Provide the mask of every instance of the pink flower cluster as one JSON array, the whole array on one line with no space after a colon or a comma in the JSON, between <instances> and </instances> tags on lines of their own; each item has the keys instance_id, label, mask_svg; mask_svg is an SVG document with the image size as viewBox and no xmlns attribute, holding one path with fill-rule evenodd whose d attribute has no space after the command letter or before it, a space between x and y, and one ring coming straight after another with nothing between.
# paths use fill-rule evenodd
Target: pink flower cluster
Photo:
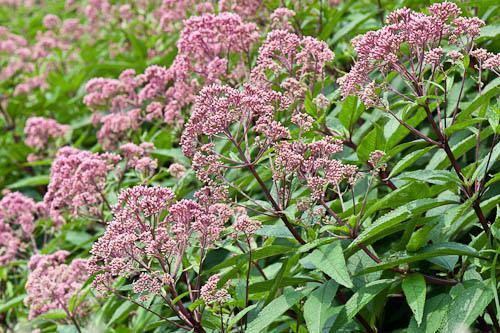
<instances>
[{"instance_id":1,"label":"pink flower cluster","mask_svg":"<svg viewBox=\"0 0 500 333\"><path fill-rule=\"evenodd\" d=\"M293 107L291 121L303 131L311 130L314 119L301 111L298 103L304 96L308 86L314 86L316 79L321 78L326 63L333 59L333 54L325 43L310 37L301 37L284 30L276 30L271 32L259 51L258 64L252 71L252 76L249 82L244 84L241 90L225 85L216 84L205 86L197 96L190 119L185 127L180 142L184 155L193 158L192 168L202 182L213 185L215 180L220 180L228 161L234 163L231 159L225 157L216 152L214 140L224 138L232 142L234 146L238 146L237 141L241 139L248 145L247 139L236 138L239 132L248 134L251 130L258 136L254 143L260 147L269 147L291 137L289 128L279 120L281 112L285 112ZM283 71L287 73L296 73L295 77L288 78L280 84L284 93L274 90L275 86L266 76L271 73L279 73ZM320 105L326 105L329 101L325 98L320 101ZM244 152L236 152L241 157ZM235 128L240 128L233 134Z\"/></svg>"},{"instance_id":2,"label":"pink flower cluster","mask_svg":"<svg viewBox=\"0 0 500 333\"><path fill-rule=\"evenodd\" d=\"M0 69L0 80L5 81L13 78L18 74L27 73L31 73L35 71L35 67L32 62L32 51L26 39L18 35L12 33L6 28L0 26L0 53L3 59L2 64L3 65Z\"/></svg>"},{"instance_id":3,"label":"pink flower cluster","mask_svg":"<svg viewBox=\"0 0 500 333\"><path fill-rule=\"evenodd\" d=\"M95 78L89 81L86 86L87 94L84 98L84 102L93 112L102 111L108 111L108 114L95 113L93 120L96 126L99 122L102 126L96 136L105 149L115 149L120 141L125 141L128 137L129 133L139 128L141 124L147 121L161 120L168 124L182 124L181 109L193 100L194 88L193 83L188 80L189 71L182 59L178 57L169 69L154 65L146 69L145 73L136 75L134 70L129 69L122 72L118 79Z\"/></svg>"},{"instance_id":4,"label":"pink flower cluster","mask_svg":"<svg viewBox=\"0 0 500 333\"><path fill-rule=\"evenodd\" d=\"M264 10L266 6L263 6L263 0L219 0L219 8L221 12L231 12L235 13L244 18L247 19L251 18L257 15L260 10Z\"/></svg>"},{"instance_id":5,"label":"pink flower cluster","mask_svg":"<svg viewBox=\"0 0 500 333\"><path fill-rule=\"evenodd\" d=\"M500 54L495 54L486 50L481 48L477 48L470 52L470 55L477 59L480 65L479 66L484 69L490 70L496 74L500 76Z\"/></svg>"},{"instance_id":6,"label":"pink flower cluster","mask_svg":"<svg viewBox=\"0 0 500 333\"><path fill-rule=\"evenodd\" d=\"M476 17L460 17L461 11L456 4L447 1L431 5L428 9L429 15L412 11L406 8L397 10L388 15L387 20L388 24L379 30L369 32L364 35L356 37L352 42L358 56L357 61L348 74L338 79L342 96L354 95L358 96L368 105L373 105L377 99L375 85L369 75L374 71L379 71L384 75L393 70L399 73L406 79L419 77L423 70L423 64L438 66L442 60L443 51L441 47L447 40L449 45L457 45L465 54L470 50L474 39L479 36L480 29L485 23ZM410 69L406 69L405 58L410 62ZM457 54L453 54L453 58L457 59Z\"/></svg>"},{"instance_id":7,"label":"pink flower cluster","mask_svg":"<svg viewBox=\"0 0 500 333\"><path fill-rule=\"evenodd\" d=\"M276 73L287 73L287 80L294 80L300 86L302 83L306 88L310 82L313 86L315 81L323 79L323 71L327 63L333 60L334 54L325 42L321 41L309 36L299 36L286 30L274 30L269 33L259 50L257 65L252 71L252 79L256 82L263 84L268 81L268 76L272 74L277 77ZM292 96L297 97L301 95L294 92L297 88L297 84L289 84L281 87L288 91Z\"/></svg>"},{"instance_id":8,"label":"pink flower cluster","mask_svg":"<svg viewBox=\"0 0 500 333\"><path fill-rule=\"evenodd\" d=\"M272 13L270 17L271 21L271 28L275 30L285 30L292 31L293 29L292 25L290 24L289 20L297 14L292 10L291 10L287 8L281 7L279 8L278 8Z\"/></svg>"},{"instance_id":9,"label":"pink flower cluster","mask_svg":"<svg viewBox=\"0 0 500 333\"><path fill-rule=\"evenodd\" d=\"M35 228L35 222L38 217L45 214L45 209L43 203L37 203L32 199L19 192L4 192L4 196L0 201L0 265L5 265L14 260L19 252L27 247L27 240L29 240Z\"/></svg>"},{"instance_id":10,"label":"pink flower cluster","mask_svg":"<svg viewBox=\"0 0 500 333\"><path fill-rule=\"evenodd\" d=\"M232 88L228 86L216 85L206 86L197 96L191 117L185 127L180 141L184 155L192 157L197 154L193 163L193 169L204 179L203 173L212 174L216 169L203 171L209 161L210 165L215 161L202 156L204 152L209 154L213 150L209 145L197 151L201 136L211 137L221 134L227 134L231 125L240 122L255 122L255 132L265 135L267 140L274 141L290 136L288 129L274 119L277 109L286 109L289 101L279 93L269 89L261 88L255 85L246 84L242 90Z\"/></svg>"},{"instance_id":11,"label":"pink flower cluster","mask_svg":"<svg viewBox=\"0 0 500 333\"><path fill-rule=\"evenodd\" d=\"M166 32L172 32L178 30L182 20L191 15L201 15L209 13L220 12L218 13L229 12L235 13L246 19L253 18L262 6L262 0L224 0L218 1L218 8L214 8L214 4L212 2L200 0L163 0L161 6L156 9L153 14L162 30Z\"/></svg>"},{"instance_id":12,"label":"pink flower cluster","mask_svg":"<svg viewBox=\"0 0 500 333\"><path fill-rule=\"evenodd\" d=\"M212 3L206 1L194 0L162 0L161 6L156 9L153 14L163 31L170 33L179 30L179 26L182 25L182 21L191 14L201 15L207 13L212 13L214 10Z\"/></svg>"},{"instance_id":13,"label":"pink flower cluster","mask_svg":"<svg viewBox=\"0 0 500 333\"><path fill-rule=\"evenodd\" d=\"M237 217L234 225L234 229L237 237L238 234L242 234L248 237L252 236L257 230L261 228L261 222L257 220L250 218L243 207L238 213L239 213Z\"/></svg>"},{"instance_id":14,"label":"pink flower cluster","mask_svg":"<svg viewBox=\"0 0 500 333\"><path fill-rule=\"evenodd\" d=\"M108 225L104 234L92 247L91 271L98 274L94 285L102 291L109 290L114 278L118 276L133 276L140 273L140 278L135 284L135 290L139 293L152 288L157 292L165 285L172 284L178 271L180 260L189 246L198 240L199 246L205 249L218 240L225 224L233 214L232 210L225 204L214 202L220 198L210 194L210 190L206 189L196 195L204 200L197 201L183 199L175 202L174 194L169 188L156 187L137 186L122 190L119 196L117 205L113 208L113 220ZM156 261L161 269L148 267L143 264L152 260Z\"/></svg>"},{"instance_id":15,"label":"pink flower cluster","mask_svg":"<svg viewBox=\"0 0 500 333\"><path fill-rule=\"evenodd\" d=\"M9 32L5 27L0 27L0 53L4 60L0 69L0 80L13 80L14 86L13 96L25 95L37 88L47 88L46 77L48 72L53 69L56 61L55 57L50 56L58 50L65 52L70 50L75 38L79 36L76 22L72 18L62 22L58 16L50 14L44 18L43 22L47 30L38 32L35 38L35 42L31 44L23 37ZM72 53L65 56L68 61L72 61L75 57L76 53Z\"/></svg>"},{"instance_id":16,"label":"pink flower cluster","mask_svg":"<svg viewBox=\"0 0 500 333\"><path fill-rule=\"evenodd\" d=\"M331 155L342 151L343 147L341 142L330 137L325 138L311 143L305 143L301 141L288 142L284 141L276 146L277 156L275 160L275 171L273 175L277 180L284 177L292 177L296 175L305 182L312 192L311 196L313 200L322 200L329 185L333 191L337 191L337 186L345 179L352 185L357 179L358 175L358 168L354 165L345 164L335 159L331 159Z\"/></svg>"},{"instance_id":17,"label":"pink flower cluster","mask_svg":"<svg viewBox=\"0 0 500 333\"><path fill-rule=\"evenodd\" d=\"M385 170L386 166L386 165L383 161L385 156L385 152L378 150L374 150L370 155L368 162L369 166L376 172Z\"/></svg>"},{"instance_id":18,"label":"pink flower cluster","mask_svg":"<svg viewBox=\"0 0 500 333\"><path fill-rule=\"evenodd\" d=\"M154 150L154 145L148 142L144 142L139 145L136 145L132 143L127 143L121 146L120 147L121 154L126 161L128 167L135 169L138 172L142 173L146 175L152 175L158 166L158 161L150 157L149 155L152 150Z\"/></svg>"},{"instance_id":19,"label":"pink flower cluster","mask_svg":"<svg viewBox=\"0 0 500 333\"><path fill-rule=\"evenodd\" d=\"M174 163L169 166L168 171L171 175L177 179L179 179L183 177L186 171L186 169L182 164L176 163Z\"/></svg>"},{"instance_id":20,"label":"pink flower cluster","mask_svg":"<svg viewBox=\"0 0 500 333\"><path fill-rule=\"evenodd\" d=\"M258 38L257 28L255 24L251 23L244 23L239 15L231 13L222 13L218 15L208 14L200 16L194 16L185 21L184 28L177 44L178 49L180 54L188 58L195 73L199 74L212 81L222 75L227 71L228 60L227 55L233 53L244 53L249 52L252 45Z\"/></svg>"},{"instance_id":21,"label":"pink flower cluster","mask_svg":"<svg viewBox=\"0 0 500 333\"><path fill-rule=\"evenodd\" d=\"M101 217L102 204L107 202L104 193L107 178L109 173L114 169L114 165L120 160L120 156L112 154L98 154L80 150L70 147L64 147L59 150L51 169L50 181L47 192L44 197L44 202L46 205L50 216L57 226L63 223L62 211L68 211L75 215L79 214Z\"/></svg>"},{"instance_id":22,"label":"pink flower cluster","mask_svg":"<svg viewBox=\"0 0 500 333\"><path fill-rule=\"evenodd\" d=\"M225 303L231 298L226 288L218 288L217 285L220 279L220 275L216 274L211 276L206 283L206 284L201 287L200 294L202 299L208 304L216 303L220 305Z\"/></svg>"},{"instance_id":23,"label":"pink flower cluster","mask_svg":"<svg viewBox=\"0 0 500 333\"><path fill-rule=\"evenodd\" d=\"M94 124L101 123L102 126L97 135L99 141L105 149L115 149L118 142L125 140L131 130L135 130L145 121L161 120L170 125L183 125L182 110L194 101L194 96L203 84L217 81L221 78L228 77L229 62L227 58L229 54L248 52L252 44L258 37L255 24L245 23L235 14L223 13L218 15L208 14L191 18L185 21L185 27L178 42L179 51L171 67L167 68L154 65L146 69L144 74L137 75L130 69L123 72L118 79L93 78L86 85L87 94L84 98L84 103L93 111L109 111L105 116L98 114L94 117Z\"/></svg>"},{"instance_id":24,"label":"pink flower cluster","mask_svg":"<svg viewBox=\"0 0 500 333\"><path fill-rule=\"evenodd\" d=\"M35 218L38 212L38 206L35 201L19 192L12 192L6 194L0 201L0 223L11 225L16 225L21 228L24 235L31 235L35 227L34 222L35 222Z\"/></svg>"},{"instance_id":25,"label":"pink flower cluster","mask_svg":"<svg viewBox=\"0 0 500 333\"><path fill-rule=\"evenodd\" d=\"M70 129L69 125L62 125L58 123L53 119L40 117L30 117L26 122L24 133L26 137L25 144L35 149L40 153L45 153L45 152L53 141L59 138L63 138ZM31 155L27 159L32 160L39 159L40 156L36 155Z\"/></svg>"},{"instance_id":26,"label":"pink flower cluster","mask_svg":"<svg viewBox=\"0 0 500 333\"><path fill-rule=\"evenodd\" d=\"M15 259L17 253L21 245L21 241L14 233L10 226L6 224L2 221L0 221L0 265L4 266L11 262L11 261Z\"/></svg>"},{"instance_id":27,"label":"pink flower cluster","mask_svg":"<svg viewBox=\"0 0 500 333\"><path fill-rule=\"evenodd\" d=\"M29 306L29 316L30 320L53 309L62 309L67 312L70 299L78 292L89 276L87 268L87 260L81 259L75 259L68 265L64 263L70 252L61 250L49 255L41 255L37 254L32 257L28 265L30 272L26 286L27 296L24 301L25 305ZM84 313L84 306L76 307L72 315Z\"/></svg>"}]
</instances>

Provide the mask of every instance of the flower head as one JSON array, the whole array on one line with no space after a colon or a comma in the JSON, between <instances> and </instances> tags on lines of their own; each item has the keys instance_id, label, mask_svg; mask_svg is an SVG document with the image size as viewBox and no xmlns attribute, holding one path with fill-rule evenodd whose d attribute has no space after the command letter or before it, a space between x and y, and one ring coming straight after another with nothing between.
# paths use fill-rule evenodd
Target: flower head
<instances>
[{"instance_id":1,"label":"flower head","mask_svg":"<svg viewBox=\"0 0 500 333\"><path fill-rule=\"evenodd\" d=\"M83 259L74 259L69 265L64 263L69 253L66 251L58 251L50 255L41 255L37 254L33 256L28 264L30 271L26 285L27 296L23 302L30 308L29 318L32 319L53 309L60 309L67 308L72 297L82 286L89 276L87 268L87 261ZM82 314L84 307L75 307L76 314Z\"/></svg>"},{"instance_id":2,"label":"flower head","mask_svg":"<svg viewBox=\"0 0 500 333\"><path fill-rule=\"evenodd\" d=\"M216 275L212 275L204 286L202 286L200 294L202 299L208 304L217 303L220 305L225 303L231 298L226 288L218 288L217 285L221 277L217 273Z\"/></svg>"},{"instance_id":3,"label":"flower head","mask_svg":"<svg viewBox=\"0 0 500 333\"><path fill-rule=\"evenodd\" d=\"M74 215L82 214L99 215L100 205L105 202L104 191L108 174L114 169L114 165L121 157L111 154L98 154L69 147L64 147L59 150L51 169L51 174L47 192L44 197L44 202L54 223L61 224L63 220L61 215L62 211L68 211Z\"/></svg>"},{"instance_id":4,"label":"flower head","mask_svg":"<svg viewBox=\"0 0 500 333\"><path fill-rule=\"evenodd\" d=\"M0 201L0 223L20 226L25 236L26 235L31 235L35 227L34 223L37 210L36 204L34 200L25 196L19 192L12 192L5 195Z\"/></svg>"}]
</instances>

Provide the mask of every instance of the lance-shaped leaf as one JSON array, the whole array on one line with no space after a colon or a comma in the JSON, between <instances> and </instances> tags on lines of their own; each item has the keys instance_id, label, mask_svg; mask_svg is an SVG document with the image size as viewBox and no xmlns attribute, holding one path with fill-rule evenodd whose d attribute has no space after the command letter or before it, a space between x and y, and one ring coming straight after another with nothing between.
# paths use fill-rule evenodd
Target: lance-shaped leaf
<instances>
[{"instance_id":1,"label":"lance-shaped leaf","mask_svg":"<svg viewBox=\"0 0 500 333\"><path fill-rule=\"evenodd\" d=\"M338 288L338 284L332 280L329 280L318 289L311 293L304 305L304 316L309 333L322 333L329 319L333 317L340 312L342 307L335 306L332 302Z\"/></svg>"},{"instance_id":2,"label":"lance-shaped leaf","mask_svg":"<svg viewBox=\"0 0 500 333\"><path fill-rule=\"evenodd\" d=\"M334 242L334 243L320 247L315 250L310 254L301 260L302 264L307 266L308 262L319 270L323 272L340 284L348 288L352 288L353 286L351 279L348 272L344 256L340 242Z\"/></svg>"},{"instance_id":3,"label":"lance-shaped leaf","mask_svg":"<svg viewBox=\"0 0 500 333\"><path fill-rule=\"evenodd\" d=\"M415 316L418 326L422 323L422 319L423 317L425 304L426 294L426 285L424 277L421 274L416 273L408 275L403 281L402 284L403 291L405 295L407 302Z\"/></svg>"},{"instance_id":4,"label":"lance-shaped leaf","mask_svg":"<svg viewBox=\"0 0 500 333\"><path fill-rule=\"evenodd\" d=\"M270 325L289 309L296 304L310 293L312 289L306 289L299 291L291 289L285 289L283 295L282 295L274 300L261 310L253 321L249 323L248 328L246 332L251 333L258 333Z\"/></svg>"}]
</instances>

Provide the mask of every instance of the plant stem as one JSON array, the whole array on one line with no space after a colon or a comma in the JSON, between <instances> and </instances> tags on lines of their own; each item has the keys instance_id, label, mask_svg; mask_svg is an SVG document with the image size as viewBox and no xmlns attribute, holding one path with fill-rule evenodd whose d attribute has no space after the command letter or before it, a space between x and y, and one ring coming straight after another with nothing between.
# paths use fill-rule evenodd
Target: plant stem
<instances>
[{"instance_id":1,"label":"plant stem","mask_svg":"<svg viewBox=\"0 0 500 333\"><path fill-rule=\"evenodd\" d=\"M249 255L248 267L246 275L246 282L245 301L245 308L247 308L249 304L249 285L250 275L252 260L252 251L250 242L247 236L248 251ZM247 326L247 314L245 314L243 318L245 330L246 330Z\"/></svg>"},{"instance_id":2,"label":"plant stem","mask_svg":"<svg viewBox=\"0 0 500 333\"><path fill-rule=\"evenodd\" d=\"M422 274L426 282L438 285L446 285L451 286L455 285L459 282L455 280L450 280L438 278L430 275L424 274ZM359 243L358 246L359 247L374 261L378 264L382 262L382 260L365 245L363 243ZM392 271L402 274L407 274L411 272L410 270L406 271L398 268L391 268Z\"/></svg>"},{"instance_id":3,"label":"plant stem","mask_svg":"<svg viewBox=\"0 0 500 333\"><path fill-rule=\"evenodd\" d=\"M382 5L381 0L377 0L378 11L378 15L382 25L384 25L384 9Z\"/></svg>"},{"instance_id":4,"label":"plant stem","mask_svg":"<svg viewBox=\"0 0 500 333\"><path fill-rule=\"evenodd\" d=\"M281 218L285 225L299 243L303 245L306 243L300 235L295 229L289 221L285 214L283 213L281 208L272 196L269 190L263 181L258 174L256 170L254 165L248 160L241 148L236 142L230 133L226 133L229 139L237 149L241 159L246 165L260 186L264 194L275 210L277 215Z\"/></svg>"},{"instance_id":5,"label":"plant stem","mask_svg":"<svg viewBox=\"0 0 500 333\"><path fill-rule=\"evenodd\" d=\"M374 333L377 331L374 331L364 317L359 313L358 312L355 316L355 317L357 320L363 327L367 333ZM339 289L336 294L336 298L340 301L338 302L342 303L344 306L347 302L347 300L345 296L340 289Z\"/></svg>"}]
</instances>

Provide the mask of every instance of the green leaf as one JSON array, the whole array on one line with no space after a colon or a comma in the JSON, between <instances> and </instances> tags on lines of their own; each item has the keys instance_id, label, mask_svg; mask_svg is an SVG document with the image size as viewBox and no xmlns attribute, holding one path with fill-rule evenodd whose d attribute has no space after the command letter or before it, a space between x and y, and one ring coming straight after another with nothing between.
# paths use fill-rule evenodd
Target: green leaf
<instances>
[{"instance_id":1,"label":"green leaf","mask_svg":"<svg viewBox=\"0 0 500 333\"><path fill-rule=\"evenodd\" d=\"M368 20L371 16L375 15L375 12L372 13L364 14L365 15L357 14L351 16L353 19L335 33L330 42L330 44L334 44L336 43L359 25Z\"/></svg>"},{"instance_id":2,"label":"green leaf","mask_svg":"<svg viewBox=\"0 0 500 333\"><path fill-rule=\"evenodd\" d=\"M173 148L171 149L157 149L151 153L153 154L151 155L156 155L168 157L176 161L180 162L184 164L189 165L190 163L189 159L187 159L179 148Z\"/></svg>"},{"instance_id":3,"label":"green leaf","mask_svg":"<svg viewBox=\"0 0 500 333\"><path fill-rule=\"evenodd\" d=\"M249 323L248 327L246 332L251 333L259 333L271 324L276 320L289 309L296 304L305 297L311 292L310 288L299 291L287 288L282 295L274 300L265 307L260 311L255 319Z\"/></svg>"},{"instance_id":4,"label":"green leaf","mask_svg":"<svg viewBox=\"0 0 500 333\"><path fill-rule=\"evenodd\" d=\"M294 247L279 245L270 245L256 250L252 252L252 260L258 260L263 259L269 257L288 253L296 250L296 248ZM248 253L238 255L234 256L211 268L207 273L220 270L220 269L232 266L236 264L241 261L248 262Z\"/></svg>"},{"instance_id":5,"label":"green leaf","mask_svg":"<svg viewBox=\"0 0 500 333\"><path fill-rule=\"evenodd\" d=\"M451 149L456 159L457 159L475 147L477 139L476 134L472 134L451 147ZM426 167L426 170L422 170L424 173L428 170L443 169L449 166L450 162L443 150L438 150L431 159ZM493 134L494 130L490 127L486 127L481 133L481 139L484 140Z\"/></svg>"},{"instance_id":6,"label":"green leaf","mask_svg":"<svg viewBox=\"0 0 500 333\"><path fill-rule=\"evenodd\" d=\"M465 213L453 224L448 227L445 231L447 237L452 237L458 233L468 228L468 225L477 221L478 221L477 215L475 214L474 210L470 209ZM484 200L479 204L484 214L487 216L491 210L497 206L498 202L500 202L500 194Z\"/></svg>"},{"instance_id":7,"label":"green leaf","mask_svg":"<svg viewBox=\"0 0 500 333\"><path fill-rule=\"evenodd\" d=\"M20 295L13 298L4 303L0 304L0 313L5 312L9 310L13 307L19 304L21 304L26 296L26 295L22 294L24 295Z\"/></svg>"},{"instance_id":8,"label":"green leaf","mask_svg":"<svg viewBox=\"0 0 500 333\"><path fill-rule=\"evenodd\" d=\"M352 288L353 286L351 279L349 275L343 253L341 244L338 241L331 244L320 247L304 258L299 262L304 263L311 263L319 270L323 272L340 284L348 288Z\"/></svg>"},{"instance_id":9,"label":"green leaf","mask_svg":"<svg viewBox=\"0 0 500 333\"><path fill-rule=\"evenodd\" d=\"M347 313L349 319L351 319L366 305L381 292L396 280L394 279L381 279L367 284L358 290L349 300L345 305Z\"/></svg>"},{"instance_id":10,"label":"green leaf","mask_svg":"<svg viewBox=\"0 0 500 333\"><path fill-rule=\"evenodd\" d=\"M447 136L449 136L457 131L465 128L470 127L485 120L484 118L474 118L472 119L471 119L456 123L453 125L446 128L444 132Z\"/></svg>"},{"instance_id":11,"label":"green leaf","mask_svg":"<svg viewBox=\"0 0 500 333\"><path fill-rule=\"evenodd\" d=\"M292 234L286 226L280 225L264 225L256 231L255 234L261 236L269 237L294 239L293 235Z\"/></svg>"},{"instance_id":12,"label":"green leaf","mask_svg":"<svg viewBox=\"0 0 500 333\"><path fill-rule=\"evenodd\" d=\"M498 159L500 155L500 143L497 143L491 152L491 155L488 151L488 154L484 157L479 165L474 172L471 178L471 181L480 180L481 180L488 171L495 163Z\"/></svg>"},{"instance_id":13,"label":"green leaf","mask_svg":"<svg viewBox=\"0 0 500 333\"><path fill-rule=\"evenodd\" d=\"M440 217L431 217L429 218L424 218L424 220L420 220L416 219L408 225L412 227L411 234L405 234L410 231L407 229L405 230L404 241L407 242L402 244L409 252L413 252L417 251L426 245L429 239L429 235L435 226L441 221ZM416 224L413 223L419 223L422 224L422 222L426 222L423 226L417 230L413 230ZM407 236L410 238L406 241Z\"/></svg>"},{"instance_id":14,"label":"green leaf","mask_svg":"<svg viewBox=\"0 0 500 333\"><path fill-rule=\"evenodd\" d=\"M414 164L417 160L434 148L434 146L430 146L425 148L414 151L406 155L400 160L398 162L392 169L391 174L390 172L389 178L391 178L395 176Z\"/></svg>"},{"instance_id":15,"label":"green leaf","mask_svg":"<svg viewBox=\"0 0 500 333\"><path fill-rule=\"evenodd\" d=\"M342 103L342 107L340 111L337 115L337 117L345 128L350 132L352 128L360 117L364 110L364 106L358 102L358 98L355 96L348 96Z\"/></svg>"},{"instance_id":16,"label":"green leaf","mask_svg":"<svg viewBox=\"0 0 500 333\"><path fill-rule=\"evenodd\" d=\"M398 207L411 201L416 200L420 198L428 196L429 190L428 185L423 182L415 181L409 181L408 183L401 186L380 198L378 198L372 202L369 203L365 212L363 215L363 220L369 217L376 212L380 210L390 208L394 209Z\"/></svg>"},{"instance_id":17,"label":"green leaf","mask_svg":"<svg viewBox=\"0 0 500 333\"><path fill-rule=\"evenodd\" d=\"M423 316L426 296L426 285L424 277L421 274L415 273L409 275L405 277L402 283L402 288L406 298L407 302L415 316L418 326L422 323Z\"/></svg>"},{"instance_id":18,"label":"green leaf","mask_svg":"<svg viewBox=\"0 0 500 333\"><path fill-rule=\"evenodd\" d=\"M357 149L357 154L360 161L368 161L370 154L371 153L376 150L380 150L385 151L385 140L384 136L383 131L379 126L375 124L375 127L365 136L363 138Z\"/></svg>"},{"instance_id":19,"label":"green leaf","mask_svg":"<svg viewBox=\"0 0 500 333\"><path fill-rule=\"evenodd\" d=\"M252 305L251 305L240 311L237 315L232 318L228 325L227 330L229 332L230 332L232 327L238 323L246 314L256 308L259 304L257 303Z\"/></svg>"},{"instance_id":20,"label":"green leaf","mask_svg":"<svg viewBox=\"0 0 500 333\"><path fill-rule=\"evenodd\" d=\"M7 187L11 189L16 189L24 187L33 187L42 185L46 185L48 184L50 179L49 175L41 175L37 176L33 176L28 178L21 179L12 184L8 185Z\"/></svg>"},{"instance_id":21,"label":"green leaf","mask_svg":"<svg viewBox=\"0 0 500 333\"><path fill-rule=\"evenodd\" d=\"M65 319L67 318L67 314L65 313L63 309L53 309L37 317L37 319L43 319L48 321L53 320L58 320Z\"/></svg>"},{"instance_id":22,"label":"green leaf","mask_svg":"<svg viewBox=\"0 0 500 333\"><path fill-rule=\"evenodd\" d=\"M299 247L298 252L299 253L305 253L310 251L313 249L322 245L328 244L336 240L333 238L320 238L309 242Z\"/></svg>"},{"instance_id":23,"label":"green leaf","mask_svg":"<svg viewBox=\"0 0 500 333\"><path fill-rule=\"evenodd\" d=\"M454 298L450 305L447 320L447 332L451 333L462 327L469 327L474 323L478 316L482 314L487 306L493 299L494 295L490 288L482 282L473 279L474 283L470 286L466 286L464 291L462 285L455 286L454 289L459 288L458 296Z\"/></svg>"},{"instance_id":24,"label":"green leaf","mask_svg":"<svg viewBox=\"0 0 500 333\"><path fill-rule=\"evenodd\" d=\"M493 96L498 96L500 93L500 88L499 84L500 82L500 78L496 78L495 80L491 81L485 89L484 89L482 94L477 96L474 100L465 107L464 106L462 110L457 116L457 122L463 119L467 119L473 112L482 106L488 103Z\"/></svg>"},{"instance_id":25,"label":"green leaf","mask_svg":"<svg viewBox=\"0 0 500 333\"><path fill-rule=\"evenodd\" d=\"M489 38L493 39L499 35L500 33L500 24L490 24L487 26L485 26L481 28L480 37L479 35L478 40L487 39ZM489 3L492 5L496 4L494 1Z\"/></svg>"},{"instance_id":26,"label":"green leaf","mask_svg":"<svg viewBox=\"0 0 500 333\"><path fill-rule=\"evenodd\" d=\"M498 104L496 105L488 108L486 113L486 117L490 125L494 130L497 135L499 130L498 128L500 121L500 105Z\"/></svg>"},{"instance_id":27,"label":"green leaf","mask_svg":"<svg viewBox=\"0 0 500 333\"><path fill-rule=\"evenodd\" d=\"M295 286L304 285L309 282L319 282L319 281L311 278L305 277L285 277L280 281L279 288L290 286ZM254 294L268 292L272 288L275 283L275 279L271 280L267 280L254 283L249 286L249 293Z\"/></svg>"},{"instance_id":28,"label":"green leaf","mask_svg":"<svg viewBox=\"0 0 500 333\"><path fill-rule=\"evenodd\" d=\"M441 185L449 183L454 183L459 184L459 180L455 173L453 173L447 170L432 170L418 170L409 172L405 172L398 176L397 179L406 180L416 180L424 182L431 184ZM435 156L439 153L437 151L434 156Z\"/></svg>"},{"instance_id":29,"label":"green leaf","mask_svg":"<svg viewBox=\"0 0 500 333\"><path fill-rule=\"evenodd\" d=\"M408 328L408 333L436 333L443 326L443 322L448 311L449 305L452 301L451 297L447 294L440 294L427 300L425 304L424 317L425 318L420 326L418 326L414 316L411 318L410 324Z\"/></svg>"},{"instance_id":30,"label":"green leaf","mask_svg":"<svg viewBox=\"0 0 500 333\"><path fill-rule=\"evenodd\" d=\"M65 236L65 239L72 244L81 247L84 245L89 243L93 238L91 235L86 232L82 231L68 231Z\"/></svg>"},{"instance_id":31,"label":"green leaf","mask_svg":"<svg viewBox=\"0 0 500 333\"><path fill-rule=\"evenodd\" d=\"M404 251L393 254L390 259L384 260L380 263L366 268L358 274L364 274L392 268L400 265L419 261L440 256L453 255L473 256L472 257L482 258L476 250L469 246L458 243L441 243L428 246L417 252L411 253Z\"/></svg>"},{"instance_id":32,"label":"green leaf","mask_svg":"<svg viewBox=\"0 0 500 333\"><path fill-rule=\"evenodd\" d=\"M354 241L350 244L346 250L346 256L350 256L358 250L358 244L362 243L368 245L381 238L385 237L389 234L402 229L406 226L402 222L413 216L416 216L433 208L450 203L449 201L442 201L435 199L419 199L406 204L377 219L374 223L362 231Z\"/></svg>"},{"instance_id":33,"label":"green leaf","mask_svg":"<svg viewBox=\"0 0 500 333\"><path fill-rule=\"evenodd\" d=\"M125 316L129 313L130 313L131 308L135 307L136 305L130 302L126 301L121 304L113 313L112 317L110 319L107 323L108 326L110 326L121 318Z\"/></svg>"},{"instance_id":34,"label":"green leaf","mask_svg":"<svg viewBox=\"0 0 500 333\"><path fill-rule=\"evenodd\" d=\"M265 305L269 304L275 297L281 284L284 277L288 273L289 269L288 266L289 258L284 259L284 260L278 273L274 279L274 282L272 286L269 291L268 295L265 302Z\"/></svg>"},{"instance_id":35,"label":"green leaf","mask_svg":"<svg viewBox=\"0 0 500 333\"><path fill-rule=\"evenodd\" d=\"M332 301L334 298L339 285L332 280L330 280L310 294L304 305L304 317L309 333L322 333L325 326L330 318L339 313L342 307L334 307Z\"/></svg>"}]
</instances>

